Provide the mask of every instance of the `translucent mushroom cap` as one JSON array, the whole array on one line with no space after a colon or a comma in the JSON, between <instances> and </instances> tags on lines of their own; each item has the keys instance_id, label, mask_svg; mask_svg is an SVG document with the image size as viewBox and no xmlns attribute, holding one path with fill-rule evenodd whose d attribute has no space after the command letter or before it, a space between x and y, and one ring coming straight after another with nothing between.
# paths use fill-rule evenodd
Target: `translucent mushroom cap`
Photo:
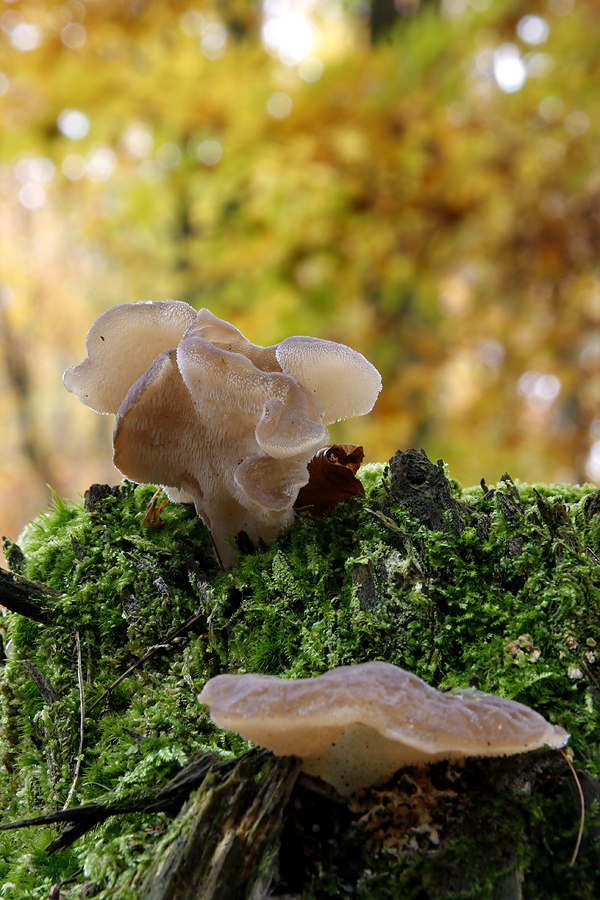
<instances>
[{"instance_id":1,"label":"translucent mushroom cap","mask_svg":"<svg viewBox=\"0 0 600 900\"><path fill-rule=\"evenodd\" d=\"M276 348L276 357L283 371L297 380L307 390L317 396L325 408L324 423L328 424L348 418L366 414L372 409L382 386L381 377L376 368L361 354L342 344L305 336L292 336L279 343Z\"/></svg>"},{"instance_id":2,"label":"translucent mushroom cap","mask_svg":"<svg viewBox=\"0 0 600 900\"><path fill-rule=\"evenodd\" d=\"M63 382L67 390L77 395L83 404L99 413L116 414L129 389L161 352L177 346L183 334L196 320L196 311L186 303L178 301L142 301L115 305L98 317L90 328L86 340L86 357L79 365L68 368L63 375Z\"/></svg>"},{"instance_id":3,"label":"translucent mushroom cap","mask_svg":"<svg viewBox=\"0 0 600 900\"><path fill-rule=\"evenodd\" d=\"M401 766L474 756L503 756L527 751L543 746L562 747L570 737L564 729L553 725L532 709L514 701L475 690L440 692L413 674L384 662L376 661L334 669L316 678L292 680L257 674L221 675L208 681L198 699L209 706L212 719L223 728L236 732L279 755L294 755L303 759L303 770L333 785L341 795L348 795L360 787L384 782Z\"/></svg>"}]
</instances>

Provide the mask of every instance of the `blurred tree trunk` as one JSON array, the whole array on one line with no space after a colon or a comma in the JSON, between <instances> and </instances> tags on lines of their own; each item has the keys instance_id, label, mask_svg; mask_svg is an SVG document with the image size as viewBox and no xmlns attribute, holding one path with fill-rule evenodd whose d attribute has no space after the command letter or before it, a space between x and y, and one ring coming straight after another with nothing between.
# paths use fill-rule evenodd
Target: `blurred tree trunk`
<instances>
[{"instance_id":1,"label":"blurred tree trunk","mask_svg":"<svg viewBox=\"0 0 600 900\"><path fill-rule=\"evenodd\" d=\"M428 2L433 0L372 0L371 5L370 20L371 42L376 43L387 36L399 18L410 16L416 13Z\"/></svg>"},{"instance_id":2,"label":"blurred tree trunk","mask_svg":"<svg viewBox=\"0 0 600 900\"><path fill-rule=\"evenodd\" d=\"M40 439L38 426L33 409L33 394L27 359L19 339L7 321L6 317L0 308L0 354L4 359L4 364L9 387L17 410L17 420L22 454L31 466L36 476L43 485L56 484L56 478L46 449Z\"/></svg>"}]
</instances>

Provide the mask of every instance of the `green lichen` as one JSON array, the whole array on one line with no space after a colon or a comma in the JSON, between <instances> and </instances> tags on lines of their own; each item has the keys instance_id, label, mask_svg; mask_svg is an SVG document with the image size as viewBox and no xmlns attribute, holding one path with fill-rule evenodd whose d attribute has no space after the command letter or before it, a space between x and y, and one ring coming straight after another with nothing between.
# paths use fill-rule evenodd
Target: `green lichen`
<instances>
[{"instance_id":1,"label":"green lichen","mask_svg":"<svg viewBox=\"0 0 600 900\"><path fill-rule=\"evenodd\" d=\"M168 504L157 528L142 521L155 488L125 483L117 488L92 491L85 503L65 504L57 497L52 508L28 527L17 545L9 544L7 557L13 570L60 591L49 627L10 613L4 619L8 650L0 684L2 707L0 793L5 822L62 808L71 787L80 738L76 634L79 638L87 710L134 662L198 611L198 618L182 636L157 651L107 695L86 717L81 768L71 805L152 795L196 752L216 751L229 759L246 751L247 742L214 726L196 698L206 680L222 672L257 671L295 678L315 675L337 666L380 658L415 672L436 687L465 686L475 679L482 689L520 700L567 729L576 765L592 782L600 773L600 627L600 516L593 486L500 484L494 489L452 487L464 519L463 531L431 531L395 502L383 466L370 465L361 470L367 497L349 500L319 521L303 515L271 545L243 555L232 573L216 571L206 530L189 506ZM578 821L576 805L552 781L531 795L510 778L502 795L490 787L498 776L494 761L472 762L465 770L474 787L465 802L480 834L484 820L494 822L495 848L485 867L473 846L476 832L447 833L436 852L391 855L367 850L356 822L339 842L335 860L324 847L320 873L305 886L305 897L337 896L343 884L353 897L496 897L502 880L533 872L549 887L535 896L552 897L558 866L574 897L590 897L599 890L597 809L588 809L586 847L571 878L561 841L573 848ZM47 898L51 886L82 868L97 897L137 895L127 885L140 883L158 842L169 839L170 820L165 814L110 817L67 850L48 856L43 849L57 834L56 826L0 833L0 898ZM457 874L448 894L434 887L441 863ZM31 666L54 693L49 700ZM554 862L545 857L542 846L553 847Z\"/></svg>"}]
</instances>

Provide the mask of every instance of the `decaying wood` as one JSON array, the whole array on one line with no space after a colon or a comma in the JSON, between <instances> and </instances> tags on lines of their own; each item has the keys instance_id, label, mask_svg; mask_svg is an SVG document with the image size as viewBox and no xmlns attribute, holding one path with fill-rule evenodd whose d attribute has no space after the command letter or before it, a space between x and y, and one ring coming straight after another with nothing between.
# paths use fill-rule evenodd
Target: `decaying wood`
<instances>
[{"instance_id":1,"label":"decaying wood","mask_svg":"<svg viewBox=\"0 0 600 900\"><path fill-rule=\"evenodd\" d=\"M267 750L250 750L238 759L224 762L215 754L205 754L193 759L169 782L152 797L142 796L118 803L93 803L2 825L0 831L49 824L67 824L68 828L45 848L49 854L65 848L107 818L138 812L154 815L163 812L175 817L174 833L162 848L151 871L143 870L134 879L141 900L239 900L263 897L273 877L278 859L279 839L285 820L285 810L300 769L300 761L292 757L276 758Z\"/></svg>"},{"instance_id":2,"label":"decaying wood","mask_svg":"<svg viewBox=\"0 0 600 900\"><path fill-rule=\"evenodd\" d=\"M161 853L154 867L145 877L140 889L140 900L256 900L264 897L275 871L279 847L279 837L284 821L283 814L299 771L300 761L290 757L267 760L263 751L244 755L225 780L215 772L207 776L200 789L182 811L178 819L177 834Z\"/></svg>"},{"instance_id":3,"label":"decaying wood","mask_svg":"<svg viewBox=\"0 0 600 900\"><path fill-rule=\"evenodd\" d=\"M47 586L32 582L16 574L0 569L0 604L11 611L43 624L50 624L52 615L53 601L60 596L59 592Z\"/></svg>"},{"instance_id":4,"label":"decaying wood","mask_svg":"<svg viewBox=\"0 0 600 900\"><path fill-rule=\"evenodd\" d=\"M390 492L394 500L430 529L438 531L451 531L458 536L464 527L464 505L452 495L451 486L445 474L443 461L439 459L435 465L429 460L424 450L410 449L406 451L397 451L390 461L389 466L392 482Z\"/></svg>"}]
</instances>

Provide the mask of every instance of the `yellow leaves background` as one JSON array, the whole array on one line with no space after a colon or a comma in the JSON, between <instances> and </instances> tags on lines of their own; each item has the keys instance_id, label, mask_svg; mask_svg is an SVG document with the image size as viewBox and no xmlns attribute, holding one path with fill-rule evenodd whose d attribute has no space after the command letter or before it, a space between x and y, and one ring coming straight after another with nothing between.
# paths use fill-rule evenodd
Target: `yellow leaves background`
<instances>
[{"instance_id":1,"label":"yellow leaves background","mask_svg":"<svg viewBox=\"0 0 600 900\"><path fill-rule=\"evenodd\" d=\"M244 0L211 4L18 0L0 5L0 327L3 442L0 478L3 530L12 537L47 497L46 483L70 497L92 482L118 478L110 463L110 421L81 407L59 383L63 369L83 358L85 333L96 315L117 302L179 298L230 320L256 343L270 344L296 332L347 342L374 362L383 374L384 390L372 415L334 428L332 440L363 443L367 460L386 460L398 447L423 446L431 458L442 456L464 483L495 482L505 470L526 481L600 479L600 210L599 8L593 0L430 2L398 20L393 34L373 46L365 19L352 6L314 1L310 14L321 36L306 68L267 52L261 36L262 8ZM507 46L526 76L518 89L502 90L497 68ZM547 23L547 38L535 45L518 36L527 14ZM65 125L70 110L83 117Z\"/></svg>"}]
</instances>

